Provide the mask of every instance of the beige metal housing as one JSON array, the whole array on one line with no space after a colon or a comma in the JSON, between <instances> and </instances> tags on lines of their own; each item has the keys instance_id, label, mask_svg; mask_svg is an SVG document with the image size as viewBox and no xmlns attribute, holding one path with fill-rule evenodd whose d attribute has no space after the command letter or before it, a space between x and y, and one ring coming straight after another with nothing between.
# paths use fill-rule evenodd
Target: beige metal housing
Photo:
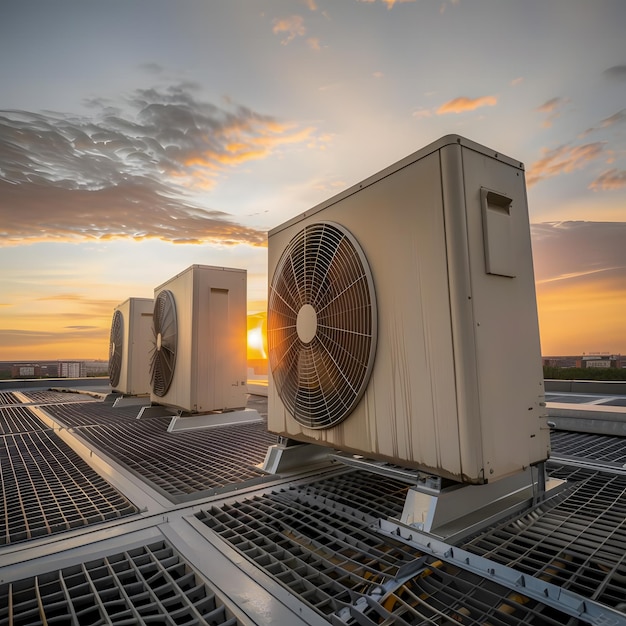
<instances>
[{"instance_id":1,"label":"beige metal housing","mask_svg":"<svg viewBox=\"0 0 626 626\"><path fill-rule=\"evenodd\" d=\"M479 484L511 475L548 458L549 450L525 180L523 164L459 136L449 135L269 232L269 276L271 282L280 258L292 239L306 226L321 222L337 223L349 231L362 248L371 270L377 306L377 348L369 383L357 406L340 424L327 428L308 429L293 418L283 403L271 370L269 376L269 430L283 436L431 472L461 482Z\"/></svg>"},{"instance_id":2,"label":"beige metal housing","mask_svg":"<svg viewBox=\"0 0 626 626\"><path fill-rule=\"evenodd\" d=\"M126 395L141 396L150 394L150 382L149 361L152 344L152 318L154 301L149 298L140 298L132 297L115 307L115 311L120 311L123 321L123 343L119 381L112 389Z\"/></svg>"},{"instance_id":3,"label":"beige metal housing","mask_svg":"<svg viewBox=\"0 0 626 626\"><path fill-rule=\"evenodd\" d=\"M154 289L155 300L162 290L172 291L176 307L177 329L177 347L173 379L165 395L160 397L151 392L151 402L177 408L192 413L237 409L246 407L247 395L246 379L247 375L247 275L246 270L200 265L193 265Z\"/></svg>"}]
</instances>

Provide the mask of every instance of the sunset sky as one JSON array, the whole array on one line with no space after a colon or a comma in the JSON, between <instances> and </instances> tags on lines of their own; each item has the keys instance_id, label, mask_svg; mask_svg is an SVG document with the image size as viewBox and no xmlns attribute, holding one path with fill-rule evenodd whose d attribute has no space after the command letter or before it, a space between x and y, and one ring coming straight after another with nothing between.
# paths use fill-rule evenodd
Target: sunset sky
<instances>
[{"instance_id":1,"label":"sunset sky","mask_svg":"<svg viewBox=\"0 0 626 626\"><path fill-rule=\"evenodd\" d=\"M626 353L626 8L624 0L418 0L223 0L114 0L95 2L80 0L3 0L0 31L0 360L106 358L113 307L129 297L153 297L153 288L194 263L245 268L248 272L248 312L264 311L267 287L266 231L443 136L454 132L522 161L526 168L543 355L560 355L599 351Z\"/></svg>"}]
</instances>

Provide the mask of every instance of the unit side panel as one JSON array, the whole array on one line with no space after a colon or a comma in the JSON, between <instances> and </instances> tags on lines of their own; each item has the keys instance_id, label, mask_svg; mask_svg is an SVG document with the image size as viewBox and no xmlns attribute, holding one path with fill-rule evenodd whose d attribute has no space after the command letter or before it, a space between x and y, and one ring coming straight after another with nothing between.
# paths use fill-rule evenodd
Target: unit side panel
<instances>
[{"instance_id":1,"label":"unit side panel","mask_svg":"<svg viewBox=\"0 0 626 626\"><path fill-rule=\"evenodd\" d=\"M473 296L476 353L480 401L481 427L486 478L492 480L516 472L532 463L546 459L549 451L549 432L546 426L543 382L528 212L523 171L472 150L464 149L463 155L471 280Z\"/></svg>"},{"instance_id":2,"label":"unit side panel","mask_svg":"<svg viewBox=\"0 0 626 626\"><path fill-rule=\"evenodd\" d=\"M321 443L338 448L425 469L456 478L460 477L459 445L446 255L438 152L401 169L316 214L270 236L269 257L270 281L282 251L292 237L307 224L322 221L336 222L349 229L363 249L372 271L378 309L378 342L375 362L370 382L363 398L353 413L339 425L327 430L308 430L288 417L275 388L270 374L269 407L269 430L301 440Z\"/></svg>"},{"instance_id":3,"label":"unit side panel","mask_svg":"<svg viewBox=\"0 0 626 626\"><path fill-rule=\"evenodd\" d=\"M150 393L150 356L153 345L152 319L153 315L153 300L144 299L131 300L131 333L129 343L129 370L131 374L129 378L128 391L131 395L142 395Z\"/></svg>"},{"instance_id":4,"label":"unit side panel","mask_svg":"<svg viewBox=\"0 0 626 626\"><path fill-rule=\"evenodd\" d=\"M197 316L197 333L196 352L197 366L195 370L197 392L193 410L198 412L245 407L247 399L246 376L246 305L246 272L216 269L198 269Z\"/></svg>"},{"instance_id":5,"label":"unit side panel","mask_svg":"<svg viewBox=\"0 0 626 626\"><path fill-rule=\"evenodd\" d=\"M442 175L442 189L446 235L446 244L453 344L461 463L464 480L471 482L484 482L484 475L480 411L474 330L472 296L467 235L467 222L461 146L454 144L443 147L440 152Z\"/></svg>"}]
</instances>

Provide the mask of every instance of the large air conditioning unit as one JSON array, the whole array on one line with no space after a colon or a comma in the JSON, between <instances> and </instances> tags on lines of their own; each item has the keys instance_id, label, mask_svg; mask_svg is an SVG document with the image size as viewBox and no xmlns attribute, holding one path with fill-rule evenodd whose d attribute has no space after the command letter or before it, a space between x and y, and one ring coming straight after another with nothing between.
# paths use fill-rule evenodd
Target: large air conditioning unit
<instances>
[{"instance_id":1,"label":"large air conditioning unit","mask_svg":"<svg viewBox=\"0 0 626 626\"><path fill-rule=\"evenodd\" d=\"M109 377L111 386L113 390L123 394L137 396L150 394L150 377L149 366L152 343L152 319L154 300L147 298L129 298L115 308L112 320L110 334L109 367Z\"/></svg>"},{"instance_id":2,"label":"large air conditioning unit","mask_svg":"<svg viewBox=\"0 0 626 626\"><path fill-rule=\"evenodd\" d=\"M247 275L245 270L198 265L193 265L154 289L153 346L150 369L151 375L151 402L193 413L238 409L247 406L247 348L246 344L247 322Z\"/></svg>"},{"instance_id":3,"label":"large air conditioning unit","mask_svg":"<svg viewBox=\"0 0 626 626\"><path fill-rule=\"evenodd\" d=\"M269 232L269 267L268 338L270 367L268 429L281 436L432 473L462 483L481 484L514 474L548 458L549 448L525 182L523 164L458 136L447 136Z\"/></svg>"}]
</instances>

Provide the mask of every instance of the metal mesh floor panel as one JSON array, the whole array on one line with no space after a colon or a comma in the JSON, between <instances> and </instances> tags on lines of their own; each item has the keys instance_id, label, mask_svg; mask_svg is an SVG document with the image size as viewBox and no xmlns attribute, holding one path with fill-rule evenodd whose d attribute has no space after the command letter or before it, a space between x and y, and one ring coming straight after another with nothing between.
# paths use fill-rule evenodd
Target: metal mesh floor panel
<instances>
[{"instance_id":1,"label":"metal mesh floor panel","mask_svg":"<svg viewBox=\"0 0 626 626\"><path fill-rule=\"evenodd\" d=\"M626 609L626 477L600 472L578 471L570 476L579 480L549 501L534 508L522 517L495 527L470 540L463 548L542 579L589 598L621 610ZM559 476L565 472L554 471L552 475Z\"/></svg>"},{"instance_id":2,"label":"metal mesh floor panel","mask_svg":"<svg viewBox=\"0 0 626 626\"><path fill-rule=\"evenodd\" d=\"M230 486L264 478L265 474L255 466L263 462L269 445L276 444L276 436L268 433L265 422L242 424L185 432L166 432L171 418L125 419L117 416L114 423L76 428L75 432L93 445L121 463L175 501L180 501L194 497L203 492L210 492ZM84 418L83 409L92 407L65 406L61 407L47 407L46 411L68 426L73 426Z\"/></svg>"},{"instance_id":3,"label":"metal mesh floor panel","mask_svg":"<svg viewBox=\"0 0 626 626\"><path fill-rule=\"evenodd\" d=\"M165 541L153 544L35 577L0 585L0 626L23 626L37 624L65 624L75 626L90 624L152 624L177 625L210 624L214 626L234 626L240 623L211 588L203 583L183 558Z\"/></svg>"},{"instance_id":4,"label":"metal mesh floor panel","mask_svg":"<svg viewBox=\"0 0 626 626\"><path fill-rule=\"evenodd\" d=\"M626 464L626 438L621 437L562 431L552 431L551 436L552 455L559 457L572 457L589 461L617 465L623 468Z\"/></svg>"},{"instance_id":5,"label":"metal mesh floor panel","mask_svg":"<svg viewBox=\"0 0 626 626\"><path fill-rule=\"evenodd\" d=\"M20 403L19 399L11 392L6 392L0 391L0 405L11 405Z\"/></svg>"},{"instance_id":6,"label":"metal mesh floor panel","mask_svg":"<svg viewBox=\"0 0 626 626\"><path fill-rule=\"evenodd\" d=\"M279 490L243 501L214 506L196 515L201 521L305 603L313 608L333 624L385 625L428 624L514 625L523 624L577 624L565 615L480 577L425 555L406 545L376 533L372 523L383 512L385 499L407 489L404 484L377 476L354 472L339 479L322 480L312 485ZM369 496L375 492L373 516L364 512ZM341 503L333 498L340 494ZM402 574L409 567L411 574Z\"/></svg>"},{"instance_id":7,"label":"metal mesh floor panel","mask_svg":"<svg viewBox=\"0 0 626 626\"><path fill-rule=\"evenodd\" d=\"M0 434L13 434L21 432L29 432L35 430L43 430L47 428L34 414L25 407L17 406L8 406L4 407L0 407Z\"/></svg>"},{"instance_id":8,"label":"metal mesh floor panel","mask_svg":"<svg viewBox=\"0 0 626 626\"><path fill-rule=\"evenodd\" d=\"M132 514L138 511L123 495L95 472L66 444L51 431L34 432L0 436L0 462L2 489L0 516L0 545L29 539Z\"/></svg>"}]
</instances>

